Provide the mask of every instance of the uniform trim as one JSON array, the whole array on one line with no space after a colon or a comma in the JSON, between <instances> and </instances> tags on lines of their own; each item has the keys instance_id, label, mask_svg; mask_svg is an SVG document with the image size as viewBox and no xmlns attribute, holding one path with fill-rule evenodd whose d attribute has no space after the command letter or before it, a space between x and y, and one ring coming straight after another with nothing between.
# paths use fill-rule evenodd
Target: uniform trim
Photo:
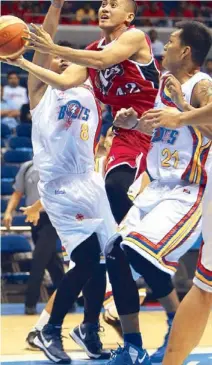
<instances>
[{"instance_id":1,"label":"uniform trim","mask_svg":"<svg viewBox=\"0 0 212 365\"><path fill-rule=\"evenodd\" d=\"M149 240L148 238L137 232L131 232L124 240L132 243L160 262L161 265L173 271L177 270L178 263L168 261L164 258L173 251L184 243L196 228L201 218L202 211L201 206L202 197L204 192L204 187L200 186L196 202L193 205L189 211L160 241L156 244Z\"/></svg>"},{"instance_id":2,"label":"uniform trim","mask_svg":"<svg viewBox=\"0 0 212 365\"><path fill-rule=\"evenodd\" d=\"M202 252L204 244L205 244L203 240L202 241L202 242L200 250L199 255L196 272L195 273L195 277L199 280L205 284L206 284L212 287L212 271L206 269L202 263Z\"/></svg>"}]
</instances>

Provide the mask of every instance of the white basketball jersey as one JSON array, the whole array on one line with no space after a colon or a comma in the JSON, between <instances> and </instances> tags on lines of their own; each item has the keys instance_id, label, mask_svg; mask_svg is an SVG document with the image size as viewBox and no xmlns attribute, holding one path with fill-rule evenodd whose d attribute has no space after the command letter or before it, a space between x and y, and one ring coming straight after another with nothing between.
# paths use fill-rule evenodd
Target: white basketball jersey
<instances>
[{"instance_id":1,"label":"white basketball jersey","mask_svg":"<svg viewBox=\"0 0 212 365\"><path fill-rule=\"evenodd\" d=\"M32 117L32 139L34 155L34 162L39 172L41 181L47 182L67 174L80 174L94 170L94 158L95 140L101 126L101 119L98 106L91 90L85 86L70 89L64 92L48 86L47 90L38 105L31 111Z\"/></svg>"},{"instance_id":2,"label":"white basketball jersey","mask_svg":"<svg viewBox=\"0 0 212 365\"><path fill-rule=\"evenodd\" d=\"M211 143L207 138L203 136L197 128L187 127L187 126L175 130L164 128L158 128L154 130L151 142L150 150L147 157L147 168L150 175L153 179L162 180L166 182L178 182L182 180L192 183L201 184L205 184L207 180L207 174L209 159L211 159L211 154L209 154ZM158 93L155 102L155 108L159 109L167 107L176 107L172 101L169 93L165 85L167 74L165 74L161 79ZM181 86L186 101L190 104L193 89L198 82L205 79L211 79L206 73L198 72Z\"/></svg>"}]
</instances>

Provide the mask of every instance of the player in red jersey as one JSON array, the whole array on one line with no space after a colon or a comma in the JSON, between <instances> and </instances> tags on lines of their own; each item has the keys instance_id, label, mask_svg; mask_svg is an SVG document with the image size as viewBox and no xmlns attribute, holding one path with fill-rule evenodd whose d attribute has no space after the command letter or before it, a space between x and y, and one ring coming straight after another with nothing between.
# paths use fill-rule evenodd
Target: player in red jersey
<instances>
[{"instance_id":1,"label":"player in red jersey","mask_svg":"<svg viewBox=\"0 0 212 365\"><path fill-rule=\"evenodd\" d=\"M36 28L36 34L29 33L30 42L27 48L34 49L47 54L57 55L74 63L65 72L63 77L57 75L53 78L49 71L43 70L39 77L51 85L65 89L82 84L89 76L92 83L96 97L102 102L111 106L113 115L122 107L128 108L132 106L140 116L153 106L158 86L159 72L152 54L150 42L144 32L130 26L135 16L136 10L136 3L132 0L103 0L99 12L99 25L103 32L103 38L93 43L84 50L78 50L54 44L50 36L41 29ZM150 140L149 136L138 132L119 129L116 133L108 161L106 175L106 187L115 219L120 222L131 206L130 202L126 194L135 177L138 157L142 156L141 162L145 170L145 162ZM32 71L31 66L26 65L26 70Z\"/></svg>"}]
</instances>

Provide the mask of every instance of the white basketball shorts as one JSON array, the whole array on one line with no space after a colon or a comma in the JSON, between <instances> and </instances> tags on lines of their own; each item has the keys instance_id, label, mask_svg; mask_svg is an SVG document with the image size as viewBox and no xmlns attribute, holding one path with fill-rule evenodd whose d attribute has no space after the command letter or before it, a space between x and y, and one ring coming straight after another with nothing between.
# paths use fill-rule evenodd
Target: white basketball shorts
<instances>
[{"instance_id":1,"label":"white basketball shorts","mask_svg":"<svg viewBox=\"0 0 212 365\"><path fill-rule=\"evenodd\" d=\"M104 251L104 246L109 239L116 231L116 224L112 214L105 190L105 184L101 174L94 172L83 174L71 174L54 180L48 183L39 182L38 187L42 204L48 215L60 238L62 245L70 256L74 249L95 232L96 232L99 240L102 251Z\"/></svg>"},{"instance_id":2,"label":"white basketball shorts","mask_svg":"<svg viewBox=\"0 0 212 365\"><path fill-rule=\"evenodd\" d=\"M136 251L160 269L172 275L177 271L179 258L187 252L193 245L201 233L201 218L202 210L201 205L204 188L197 185L184 183L174 186L170 184L163 184L157 181L152 181L135 200L134 204L119 227L119 231L108 243L106 249L106 253L110 252L113 246L114 241L119 234L123 239L121 245L130 247Z\"/></svg>"}]
</instances>

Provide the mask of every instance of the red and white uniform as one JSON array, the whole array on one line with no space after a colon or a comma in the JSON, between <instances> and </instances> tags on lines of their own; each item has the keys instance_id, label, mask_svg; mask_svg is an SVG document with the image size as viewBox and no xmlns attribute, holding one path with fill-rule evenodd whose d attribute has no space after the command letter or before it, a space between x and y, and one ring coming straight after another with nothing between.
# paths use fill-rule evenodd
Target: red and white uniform
<instances>
[{"instance_id":1,"label":"red and white uniform","mask_svg":"<svg viewBox=\"0 0 212 365\"><path fill-rule=\"evenodd\" d=\"M137 111L139 116L154 106L154 103L157 92L160 74L153 56L148 64L141 64L129 59L114 65L104 70L97 70L89 67L89 75L94 91L96 97L103 103L111 106L114 117L121 108L128 108L132 107ZM150 137L137 131L118 129L111 148L106 165L106 173L118 165L127 164L133 168L137 167L136 160L142 154L145 158L142 159L143 164L142 169L146 168L146 157L148 150L150 141ZM105 38L91 44L86 48L89 50L101 51L103 48L108 46L105 42ZM140 32L140 30L130 27L127 31L134 32ZM149 38L147 37L148 44L151 50Z\"/></svg>"}]
</instances>

